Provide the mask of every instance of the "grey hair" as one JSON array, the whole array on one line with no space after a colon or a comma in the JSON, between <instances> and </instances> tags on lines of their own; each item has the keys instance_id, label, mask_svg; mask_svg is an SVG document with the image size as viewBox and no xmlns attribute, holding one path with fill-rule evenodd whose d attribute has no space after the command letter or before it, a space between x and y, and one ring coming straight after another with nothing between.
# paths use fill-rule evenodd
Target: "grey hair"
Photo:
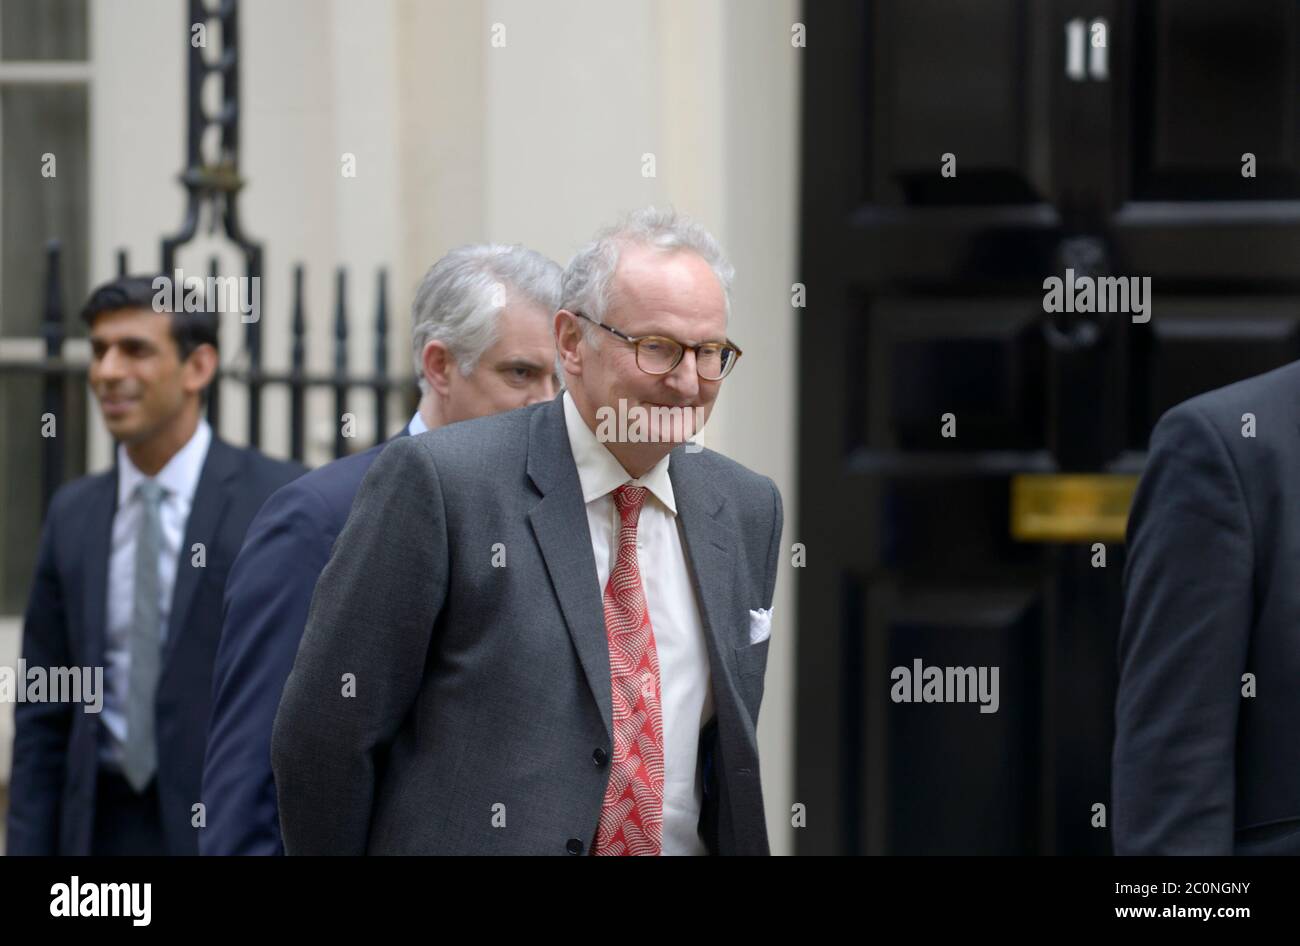
<instances>
[{"instance_id":1,"label":"grey hair","mask_svg":"<svg viewBox=\"0 0 1300 946\"><path fill-rule=\"evenodd\" d=\"M525 301L545 309L549 317L559 310L562 270L553 260L520 245L485 244L464 246L451 250L428 270L416 292L412 306L412 346L416 377L422 394L429 390L423 369L423 350L430 341L442 341L453 355L462 374L468 376L498 337L498 317L510 301Z\"/></svg>"},{"instance_id":2,"label":"grey hair","mask_svg":"<svg viewBox=\"0 0 1300 946\"><path fill-rule=\"evenodd\" d=\"M560 307L573 312L581 311L592 319L603 321L609 305L612 282L623 248L635 246L653 247L668 252L683 250L694 252L708 264L721 284L726 302L726 316L730 315L734 270L717 240L700 224L670 208L662 210L651 206L633 212L618 223L599 232L592 241L579 249L564 271ZM596 344L596 327L584 320L580 322L584 338L591 346Z\"/></svg>"}]
</instances>

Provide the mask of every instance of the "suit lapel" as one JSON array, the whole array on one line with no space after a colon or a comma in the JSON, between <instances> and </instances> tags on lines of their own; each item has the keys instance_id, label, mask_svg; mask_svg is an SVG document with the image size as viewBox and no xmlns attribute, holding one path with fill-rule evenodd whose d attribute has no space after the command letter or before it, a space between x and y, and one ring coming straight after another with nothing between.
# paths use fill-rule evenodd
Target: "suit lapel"
<instances>
[{"instance_id":1,"label":"suit lapel","mask_svg":"<svg viewBox=\"0 0 1300 946\"><path fill-rule=\"evenodd\" d=\"M684 537L694 583L705 624L719 648L732 648L735 644L724 631L730 617L730 596L736 539L734 531L715 517L725 501L708 482L695 475L695 470L682 449L674 450L669 472L679 513L678 518L679 529Z\"/></svg>"},{"instance_id":2,"label":"suit lapel","mask_svg":"<svg viewBox=\"0 0 1300 946\"><path fill-rule=\"evenodd\" d=\"M527 471L543 497L529 513L529 519L590 688L597 703L611 744L613 738L611 689L608 644L598 578L579 478L568 440L561 395L536 411L531 420Z\"/></svg>"},{"instance_id":3,"label":"suit lapel","mask_svg":"<svg viewBox=\"0 0 1300 946\"><path fill-rule=\"evenodd\" d=\"M746 852L737 842L737 813L747 812L761 824L762 801L760 788L752 773L757 771L758 748L755 727L750 723L737 682L736 648L748 642L743 609L748 604L736 599L738 535L718 515L726 500L708 479L697 460L680 447L674 450L669 468L678 510L678 522L710 652L710 676L714 697L716 728L702 743L711 746L720 796L713 829L719 853Z\"/></svg>"},{"instance_id":4,"label":"suit lapel","mask_svg":"<svg viewBox=\"0 0 1300 946\"><path fill-rule=\"evenodd\" d=\"M118 485L118 469L116 464L110 472L101 476L90 493L90 502L84 525L87 542L85 553L83 579L84 661L92 666L105 664L107 589L110 558L112 551L112 528L116 509Z\"/></svg>"},{"instance_id":5,"label":"suit lapel","mask_svg":"<svg viewBox=\"0 0 1300 946\"><path fill-rule=\"evenodd\" d=\"M214 435L195 492L178 559L172 605L168 622L168 637L164 646L163 665L165 669L176 650L187 623L194 596L204 574L204 569L192 566L194 543L202 543L205 548L205 568L215 552L219 527L230 499L230 488L239 467L239 453Z\"/></svg>"},{"instance_id":6,"label":"suit lapel","mask_svg":"<svg viewBox=\"0 0 1300 946\"><path fill-rule=\"evenodd\" d=\"M729 692L736 701L739 695L730 679L735 650L739 641L734 634L738 619L734 597L737 536L732 529L716 516L726 500L703 475L683 448L673 450L669 471L678 510L678 527L683 539L692 583L700 609L702 621L711 646L712 676L715 699L723 692ZM719 686L725 675L727 685Z\"/></svg>"}]
</instances>

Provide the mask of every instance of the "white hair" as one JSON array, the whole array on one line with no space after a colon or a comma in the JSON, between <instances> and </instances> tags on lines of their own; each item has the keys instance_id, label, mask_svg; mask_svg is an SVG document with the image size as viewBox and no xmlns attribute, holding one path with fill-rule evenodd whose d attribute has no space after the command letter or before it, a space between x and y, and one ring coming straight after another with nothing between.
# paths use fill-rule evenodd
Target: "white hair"
<instances>
[{"instance_id":1,"label":"white hair","mask_svg":"<svg viewBox=\"0 0 1300 946\"><path fill-rule=\"evenodd\" d=\"M559 310L562 271L557 263L536 252L519 245L484 244L464 246L451 250L428 270L416 292L412 306L412 346L416 377L422 394L428 390L423 367L423 350L430 341L441 341L448 347L463 376L472 373L482 356L498 340L498 318L510 302L526 302L543 308L549 317Z\"/></svg>"},{"instance_id":2,"label":"white hair","mask_svg":"<svg viewBox=\"0 0 1300 946\"><path fill-rule=\"evenodd\" d=\"M611 287L622 249L633 246L652 247L666 252L689 251L698 255L709 265L722 286L726 302L726 315L730 315L732 285L734 270L717 240L700 224L670 208L661 210L652 206L635 211L616 224L600 231L591 242L579 249L564 271L560 307L573 312L581 312L597 321L603 321L609 304ZM595 326L583 319L580 323L584 338L589 344L596 345Z\"/></svg>"}]
</instances>

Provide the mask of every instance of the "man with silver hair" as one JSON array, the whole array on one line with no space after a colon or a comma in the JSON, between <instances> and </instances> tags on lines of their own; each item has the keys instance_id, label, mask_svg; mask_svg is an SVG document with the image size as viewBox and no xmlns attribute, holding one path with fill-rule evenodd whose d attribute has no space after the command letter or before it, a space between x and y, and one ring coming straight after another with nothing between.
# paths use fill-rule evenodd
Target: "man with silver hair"
<instances>
[{"instance_id":1,"label":"man with silver hair","mask_svg":"<svg viewBox=\"0 0 1300 946\"><path fill-rule=\"evenodd\" d=\"M454 249L428 271L416 293L413 304L413 362L422 397L418 411L426 429L435 429L446 424L509 410L554 397L559 375L550 324L558 305L561 270L553 261L522 247L483 245Z\"/></svg>"},{"instance_id":2,"label":"man with silver hair","mask_svg":"<svg viewBox=\"0 0 1300 946\"><path fill-rule=\"evenodd\" d=\"M271 751L288 854L768 854L755 729L762 697L782 523L782 500L773 482L712 451L683 442L702 426L741 350L726 335L732 269L709 232L675 213L648 208L596 236L568 265L554 325L567 390L552 401L393 443L371 469L317 588L307 628L275 722ZM657 431L644 421L662 411L673 421ZM348 674L358 682L356 699L339 690Z\"/></svg>"},{"instance_id":3,"label":"man with silver hair","mask_svg":"<svg viewBox=\"0 0 1300 946\"><path fill-rule=\"evenodd\" d=\"M208 823L200 835L201 854L274 854L283 853L270 751L271 732L280 696L298 650L314 589L363 479L385 444L326 465L273 494L254 520L227 582L223 629L214 672L213 711L204 770L203 797ZM421 395L417 412L392 442L457 422L551 400L557 389L556 355L550 323L559 304L561 269L553 261L520 246L476 245L452 250L428 270L413 301L413 359Z\"/></svg>"}]
</instances>

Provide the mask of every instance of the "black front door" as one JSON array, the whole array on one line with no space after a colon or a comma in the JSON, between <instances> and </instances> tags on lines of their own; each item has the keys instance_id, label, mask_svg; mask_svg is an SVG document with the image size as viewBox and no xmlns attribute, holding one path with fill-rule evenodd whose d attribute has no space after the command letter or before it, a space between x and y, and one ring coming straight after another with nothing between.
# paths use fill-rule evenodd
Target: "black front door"
<instances>
[{"instance_id":1,"label":"black front door","mask_svg":"<svg viewBox=\"0 0 1300 946\"><path fill-rule=\"evenodd\" d=\"M799 618L796 800L807 806L807 825L796 833L799 853L1107 853L1116 635L1120 619L1123 515L1151 428L1163 410L1187 397L1300 358L1300 6L1292 0L968 0L806 4L801 263L800 520L807 566L795 570ZM982 668L988 699L953 699L962 674L948 674L933 703L908 681L929 668Z\"/></svg>"}]
</instances>

